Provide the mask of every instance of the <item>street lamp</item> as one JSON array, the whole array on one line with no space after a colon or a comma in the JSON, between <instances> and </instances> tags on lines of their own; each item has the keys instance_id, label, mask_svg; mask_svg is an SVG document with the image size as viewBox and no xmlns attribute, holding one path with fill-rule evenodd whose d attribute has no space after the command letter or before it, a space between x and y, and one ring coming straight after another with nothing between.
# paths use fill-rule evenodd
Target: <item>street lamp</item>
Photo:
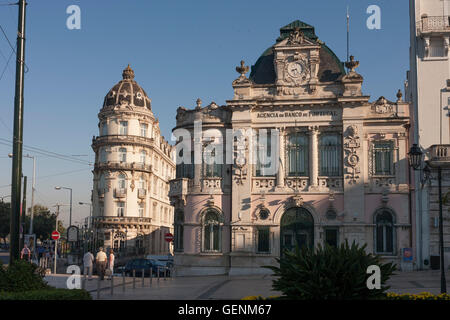
<instances>
[{"instance_id":1,"label":"street lamp","mask_svg":"<svg viewBox=\"0 0 450 320\"><path fill-rule=\"evenodd\" d=\"M72 226L72 188L57 186L55 188L56 190L67 189L65 190L70 190L70 211L69 222L69 226Z\"/></svg>"},{"instance_id":2,"label":"street lamp","mask_svg":"<svg viewBox=\"0 0 450 320\"><path fill-rule=\"evenodd\" d=\"M439 240L440 262L441 284L441 293L446 293L446 281L444 267L444 252L443 229L443 224L442 201L442 187L441 168L439 165L435 166L430 165L429 161L425 161L425 166L423 169L425 173L425 179L431 178L430 171L431 173L430 167L436 167L438 171L438 183L439 205ZM411 167L415 170L422 170L423 160L423 153L417 144L413 144L408 154L409 158L409 163Z\"/></svg>"},{"instance_id":3,"label":"street lamp","mask_svg":"<svg viewBox=\"0 0 450 320\"><path fill-rule=\"evenodd\" d=\"M79 205L88 205L90 206L89 217L89 222L88 226L89 228L91 227L92 211L92 204L90 203L83 202L79 202Z\"/></svg>"},{"instance_id":4,"label":"street lamp","mask_svg":"<svg viewBox=\"0 0 450 320\"><path fill-rule=\"evenodd\" d=\"M35 156L31 156L28 154L25 155L22 156L24 157L32 159L33 159L33 167L32 186L32 190L31 209L31 214L30 221L29 234L33 234L33 221L35 208L34 207L35 184L36 178L35 180L36 166L36 158ZM7 155L11 158L13 157L13 154L11 153ZM26 209L25 207L25 211L26 213Z\"/></svg>"}]
</instances>

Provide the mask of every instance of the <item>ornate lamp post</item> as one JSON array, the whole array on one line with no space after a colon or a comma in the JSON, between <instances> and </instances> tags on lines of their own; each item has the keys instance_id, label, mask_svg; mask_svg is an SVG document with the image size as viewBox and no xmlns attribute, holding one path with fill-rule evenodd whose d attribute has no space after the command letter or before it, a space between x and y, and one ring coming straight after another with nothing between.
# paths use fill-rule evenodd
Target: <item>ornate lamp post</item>
<instances>
[{"instance_id":1,"label":"ornate lamp post","mask_svg":"<svg viewBox=\"0 0 450 320\"><path fill-rule=\"evenodd\" d=\"M441 283L441 293L446 293L446 281L444 267L444 252L443 229L443 224L442 201L442 188L441 167L438 165L434 166L430 165L429 161L425 161L425 166L423 169L427 173L431 172L430 167L436 167L438 171L438 183L439 205L439 241L440 261ZM417 144L413 144L408 154L409 158L409 163L411 167L415 170L422 170L423 161L423 153ZM429 174L426 174L425 179L431 178Z\"/></svg>"}]
</instances>

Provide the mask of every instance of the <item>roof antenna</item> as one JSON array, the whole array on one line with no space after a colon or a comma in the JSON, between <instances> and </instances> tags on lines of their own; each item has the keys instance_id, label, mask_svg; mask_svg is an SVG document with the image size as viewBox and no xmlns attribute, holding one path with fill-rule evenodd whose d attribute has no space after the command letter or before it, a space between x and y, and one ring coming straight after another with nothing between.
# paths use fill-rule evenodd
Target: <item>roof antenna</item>
<instances>
[{"instance_id":1,"label":"roof antenna","mask_svg":"<svg viewBox=\"0 0 450 320\"><path fill-rule=\"evenodd\" d=\"M347 22L347 60L345 61L349 61L349 37L350 29L349 25L350 27L349 20L350 19L349 12L349 5L347 5L347 16L346 14ZM347 70L348 72L348 67Z\"/></svg>"}]
</instances>

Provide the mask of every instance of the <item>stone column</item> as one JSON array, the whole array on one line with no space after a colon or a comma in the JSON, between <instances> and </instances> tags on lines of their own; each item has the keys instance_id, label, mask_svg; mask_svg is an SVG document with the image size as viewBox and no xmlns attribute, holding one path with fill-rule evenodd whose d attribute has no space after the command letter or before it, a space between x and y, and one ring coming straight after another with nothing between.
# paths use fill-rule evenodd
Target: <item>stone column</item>
<instances>
[{"instance_id":1,"label":"stone column","mask_svg":"<svg viewBox=\"0 0 450 320\"><path fill-rule=\"evenodd\" d=\"M309 129L309 166L309 179L310 177L309 186L309 190L313 191L318 189L318 126L311 126Z\"/></svg>"},{"instance_id":2,"label":"stone column","mask_svg":"<svg viewBox=\"0 0 450 320\"><path fill-rule=\"evenodd\" d=\"M279 158L278 162L277 183L277 188L283 188L284 186L285 172L285 128L279 128Z\"/></svg>"}]
</instances>

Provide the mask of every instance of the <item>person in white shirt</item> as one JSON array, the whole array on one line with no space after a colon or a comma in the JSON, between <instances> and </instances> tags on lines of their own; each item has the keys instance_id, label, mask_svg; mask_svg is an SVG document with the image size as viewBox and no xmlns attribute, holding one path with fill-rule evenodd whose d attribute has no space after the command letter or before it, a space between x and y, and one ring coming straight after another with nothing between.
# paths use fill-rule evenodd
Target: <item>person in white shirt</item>
<instances>
[{"instance_id":1,"label":"person in white shirt","mask_svg":"<svg viewBox=\"0 0 450 320\"><path fill-rule=\"evenodd\" d=\"M89 280L92 280L92 273L94 257L92 253L89 251L88 251L84 254L83 259L84 270L83 274L85 275L89 274Z\"/></svg>"},{"instance_id":2,"label":"person in white shirt","mask_svg":"<svg viewBox=\"0 0 450 320\"><path fill-rule=\"evenodd\" d=\"M96 262L97 274L100 276L101 280L104 280L105 270L106 269L107 257L105 253L104 251L103 253L103 247L101 247L100 246L99 251L96 256Z\"/></svg>"},{"instance_id":3,"label":"person in white shirt","mask_svg":"<svg viewBox=\"0 0 450 320\"><path fill-rule=\"evenodd\" d=\"M114 269L114 262L115 258L113 250L111 248L108 261L108 268L110 271L110 279L112 278Z\"/></svg>"}]
</instances>

